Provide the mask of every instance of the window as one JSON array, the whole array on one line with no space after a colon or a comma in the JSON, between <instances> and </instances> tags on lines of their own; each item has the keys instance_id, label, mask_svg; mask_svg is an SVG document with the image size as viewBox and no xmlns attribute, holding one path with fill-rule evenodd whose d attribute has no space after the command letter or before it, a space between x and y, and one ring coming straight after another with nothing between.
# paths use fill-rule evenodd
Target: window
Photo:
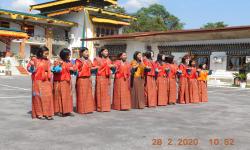
<instances>
[{"instance_id":1,"label":"window","mask_svg":"<svg viewBox=\"0 0 250 150\"><path fill-rule=\"evenodd\" d=\"M118 28L113 26L109 26L101 25L103 26L98 26L95 28L96 36L97 37L99 37L111 35L118 34L119 32Z\"/></svg>"},{"instance_id":2,"label":"window","mask_svg":"<svg viewBox=\"0 0 250 150\"><path fill-rule=\"evenodd\" d=\"M100 37L101 33L101 31L99 27L97 27L96 30L96 37Z\"/></svg>"},{"instance_id":3,"label":"window","mask_svg":"<svg viewBox=\"0 0 250 150\"><path fill-rule=\"evenodd\" d=\"M28 35L33 37L34 35L34 26L30 25L26 25L21 28L28 34Z\"/></svg>"},{"instance_id":4,"label":"window","mask_svg":"<svg viewBox=\"0 0 250 150\"><path fill-rule=\"evenodd\" d=\"M10 28L10 23L9 22L1 21L0 22L0 27L9 28Z\"/></svg>"},{"instance_id":5,"label":"window","mask_svg":"<svg viewBox=\"0 0 250 150\"><path fill-rule=\"evenodd\" d=\"M227 70L230 71L238 71L244 67L246 63L246 56L228 56L227 59Z\"/></svg>"}]
</instances>

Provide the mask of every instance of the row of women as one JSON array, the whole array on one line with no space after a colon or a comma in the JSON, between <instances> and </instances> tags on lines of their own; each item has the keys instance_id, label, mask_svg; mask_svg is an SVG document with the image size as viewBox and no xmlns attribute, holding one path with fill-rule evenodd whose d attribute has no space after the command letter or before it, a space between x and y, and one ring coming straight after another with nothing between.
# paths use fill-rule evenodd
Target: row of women
<instances>
[{"instance_id":1,"label":"row of women","mask_svg":"<svg viewBox=\"0 0 250 150\"><path fill-rule=\"evenodd\" d=\"M54 115L63 116L74 116L73 113L72 75L76 75L76 112L80 114L89 114L95 111L102 112L108 112L112 109L119 110L142 109L146 107L151 107L171 105L178 103L183 104L206 102L208 101L207 92L207 77L209 73L206 69L206 65L201 65L197 69L195 61L190 59L190 56L187 55L183 57L182 62L179 66L173 63L174 56L166 56L162 54L158 54L157 61L153 61L153 51L148 51L143 54L140 52L135 52L132 63L127 62L127 57L125 52L118 55L118 60L112 62L109 58L108 50L104 48L99 52L99 56L95 58L93 62L89 59L89 53L87 48L80 48L80 58L76 59L74 62L70 61L71 52L67 49L63 49L60 53L60 58L52 64L48 58L49 52L48 47L41 47L37 52L36 57L32 57L26 69L32 74L32 118L52 120ZM110 88L111 83L111 76L114 76L113 96L112 105L111 102ZM96 75L95 95L92 94L92 80L91 75Z\"/></svg>"}]
</instances>

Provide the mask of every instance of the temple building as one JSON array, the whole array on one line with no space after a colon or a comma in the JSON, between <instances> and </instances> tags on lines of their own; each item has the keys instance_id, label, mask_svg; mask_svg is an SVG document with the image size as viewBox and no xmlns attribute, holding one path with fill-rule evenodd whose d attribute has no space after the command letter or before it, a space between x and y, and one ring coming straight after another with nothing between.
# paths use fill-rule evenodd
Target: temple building
<instances>
[{"instance_id":1,"label":"temple building","mask_svg":"<svg viewBox=\"0 0 250 150\"><path fill-rule=\"evenodd\" d=\"M10 36L8 37L0 35L0 64L4 65L4 59L6 56L11 57L11 64L15 66L23 65L24 67L29 58L36 53L37 48L42 45L46 45L50 51L50 58L56 57L62 48L67 48L71 49L73 53L73 57L77 57L79 48L84 46L89 48L90 52L91 58L95 57L96 51L93 41L80 41L84 38L91 38L100 37L108 35L116 35L122 33L122 27L130 25L130 20L135 18L129 15L115 12L108 7L117 7L117 0L57 0L30 6L30 10L36 10L41 12L38 14L26 13L10 10L0 9L0 22L1 32L12 32L25 33L28 35L24 38Z\"/></svg>"},{"instance_id":2,"label":"temple building","mask_svg":"<svg viewBox=\"0 0 250 150\"><path fill-rule=\"evenodd\" d=\"M93 41L96 46L108 48L111 51L115 51L117 54L121 52L127 52L128 54L129 60L132 60L134 51L139 51L143 52L147 50L153 50L157 56L158 53L171 54L175 56L175 61L179 64L182 57L186 54L190 54L198 63L198 65L202 63L206 63L209 69L214 71L210 79L215 79L215 82L226 81L232 82L233 78L233 73L238 72L240 69L245 68L250 71L249 65L247 68L247 63L250 64L250 26L241 26L239 27L229 27L217 29L202 29L186 30L172 31L137 33L126 34L109 36L93 38L86 38L82 41Z\"/></svg>"}]
</instances>

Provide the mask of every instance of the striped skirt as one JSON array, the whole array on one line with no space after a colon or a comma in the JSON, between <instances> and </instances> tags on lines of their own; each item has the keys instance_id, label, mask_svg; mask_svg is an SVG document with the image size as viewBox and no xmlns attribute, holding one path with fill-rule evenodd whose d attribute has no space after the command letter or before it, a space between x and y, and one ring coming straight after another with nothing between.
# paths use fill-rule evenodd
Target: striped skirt
<instances>
[{"instance_id":1,"label":"striped skirt","mask_svg":"<svg viewBox=\"0 0 250 150\"><path fill-rule=\"evenodd\" d=\"M144 84L145 82L143 78L139 77L138 78L134 78L133 81L133 85L131 91L131 100L132 108L135 109L143 109L145 106L145 101L144 88Z\"/></svg>"},{"instance_id":2,"label":"striped skirt","mask_svg":"<svg viewBox=\"0 0 250 150\"><path fill-rule=\"evenodd\" d=\"M54 112L56 113L60 113L65 114L73 112L73 101L72 88L71 81L54 81Z\"/></svg>"},{"instance_id":3,"label":"striped skirt","mask_svg":"<svg viewBox=\"0 0 250 150\"><path fill-rule=\"evenodd\" d=\"M92 92L92 81L90 77L88 78L78 78L76 82L76 98L77 96L76 105L76 109L77 113L81 114L85 114L94 112L95 108L95 103Z\"/></svg>"},{"instance_id":4,"label":"striped skirt","mask_svg":"<svg viewBox=\"0 0 250 150\"><path fill-rule=\"evenodd\" d=\"M39 116L45 116L49 117L54 115L53 100L52 85L50 81L45 81L35 80L37 81L33 81L32 86L32 118L36 118Z\"/></svg>"},{"instance_id":5,"label":"striped skirt","mask_svg":"<svg viewBox=\"0 0 250 150\"><path fill-rule=\"evenodd\" d=\"M117 110L127 110L131 109L131 95L130 91L129 80L124 78L119 78L121 79L116 79L114 80L113 97L112 109Z\"/></svg>"}]
</instances>

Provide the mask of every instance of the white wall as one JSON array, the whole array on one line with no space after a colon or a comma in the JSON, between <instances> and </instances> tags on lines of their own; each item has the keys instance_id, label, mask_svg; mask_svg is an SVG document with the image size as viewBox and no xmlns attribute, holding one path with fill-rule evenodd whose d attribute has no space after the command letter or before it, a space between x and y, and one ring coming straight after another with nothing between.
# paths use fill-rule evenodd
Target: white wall
<instances>
[{"instance_id":1,"label":"white wall","mask_svg":"<svg viewBox=\"0 0 250 150\"><path fill-rule=\"evenodd\" d=\"M145 50L145 44L144 42L134 41L129 41L125 44L127 44L127 48L126 51L128 56L128 60L130 61L133 60L133 56L136 51L144 52Z\"/></svg>"},{"instance_id":2,"label":"white wall","mask_svg":"<svg viewBox=\"0 0 250 150\"><path fill-rule=\"evenodd\" d=\"M34 34L35 36L39 35L40 36L45 37L45 29L39 26L34 26Z\"/></svg>"},{"instance_id":3,"label":"white wall","mask_svg":"<svg viewBox=\"0 0 250 150\"><path fill-rule=\"evenodd\" d=\"M15 42L11 42L10 48L12 53L13 52L15 55L19 55L18 54L20 47L20 43Z\"/></svg>"},{"instance_id":4,"label":"white wall","mask_svg":"<svg viewBox=\"0 0 250 150\"><path fill-rule=\"evenodd\" d=\"M73 47L81 47L82 45L82 41L81 41L83 33L84 23L84 12L82 11L80 12L74 12L67 14L59 16L57 18L65 20L74 22L78 23L78 26L72 27L69 33L69 35L73 34L73 39L69 39L71 40L70 43L69 48L71 49Z\"/></svg>"}]
</instances>

